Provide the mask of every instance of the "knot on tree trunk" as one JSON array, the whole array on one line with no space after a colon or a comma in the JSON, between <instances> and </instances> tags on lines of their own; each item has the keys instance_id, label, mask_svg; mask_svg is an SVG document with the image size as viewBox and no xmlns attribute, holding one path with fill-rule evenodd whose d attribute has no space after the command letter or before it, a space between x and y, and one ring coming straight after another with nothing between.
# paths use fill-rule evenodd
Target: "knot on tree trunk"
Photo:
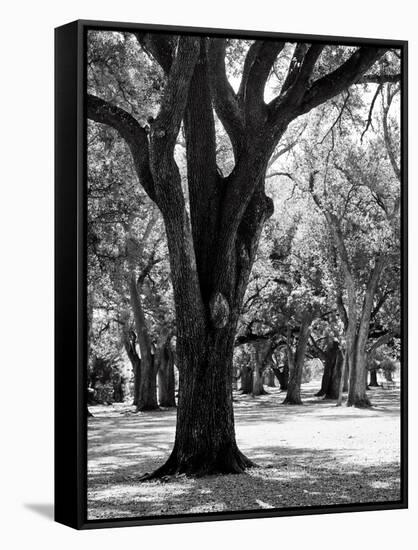
<instances>
[{"instance_id":1,"label":"knot on tree trunk","mask_svg":"<svg viewBox=\"0 0 418 550\"><path fill-rule=\"evenodd\" d=\"M228 302L221 292L216 292L212 297L209 304L211 319L213 326L218 329L225 327L228 321L230 310Z\"/></svg>"}]
</instances>

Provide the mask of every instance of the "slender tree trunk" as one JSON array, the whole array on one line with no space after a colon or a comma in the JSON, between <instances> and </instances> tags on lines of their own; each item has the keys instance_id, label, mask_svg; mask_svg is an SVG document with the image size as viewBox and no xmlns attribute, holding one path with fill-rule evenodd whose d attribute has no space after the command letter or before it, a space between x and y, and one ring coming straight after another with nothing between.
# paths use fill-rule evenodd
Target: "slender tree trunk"
<instances>
[{"instance_id":1,"label":"slender tree trunk","mask_svg":"<svg viewBox=\"0 0 418 550\"><path fill-rule=\"evenodd\" d=\"M372 387L379 387L379 385L377 379L377 369L371 369L370 372L370 379L369 386Z\"/></svg>"},{"instance_id":2,"label":"slender tree trunk","mask_svg":"<svg viewBox=\"0 0 418 550\"><path fill-rule=\"evenodd\" d=\"M264 380L265 384L269 387L275 387L275 375L271 367L266 372L264 376Z\"/></svg>"},{"instance_id":3,"label":"slender tree trunk","mask_svg":"<svg viewBox=\"0 0 418 550\"><path fill-rule=\"evenodd\" d=\"M150 360L145 362L141 360L141 377L137 407L138 411L146 411L158 409L157 390L157 366L155 361L155 357L152 353Z\"/></svg>"},{"instance_id":4,"label":"slender tree trunk","mask_svg":"<svg viewBox=\"0 0 418 550\"><path fill-rule=\"evenodd\" d=\"M116 377L115 377L113 381L113 401L116 402L123 402L124 400L124 380L120 375Z\"/></svg>"},{"instance_id":5,"label":"slender tree trunk","mask_svg":"<svg viewBox=\"0 0 418 550\"><path fill-rule=\"evenodd\" d=\"M319 391L315 394L317 397L321 397L325 395L327 391L328 387L331 377L331 371L332 367L328 358L324 361L324 368L323 375L321 381L321 387Z\"/></svg>"},{"instance_id":6,"label":"slender tree trunk","mask_svg":"<svg viewBox=\"0 0 418 550\"><path fill-rule=\"evenodd\" d=\"M170 343L166 342L160 353L159 366L157 375L158 381L158 387L159 405L162 407L176 407L175 396L175 386L174 363L173 353L170 347Z\"/></svg>"},{"instance_id":7,"label":"slender tree trunk","mask_svg":"<svg viewBox=\"0 0 418 550\"><path fill-rule=\"evenodd\" d=\"M344 359L340 349L339 348L338 343L336 343L335 353L333 359L334 359L329 382L326 391L325 395L325 399L338 399L339 394L339 390L342 373L342 367Z\"/></svg>"},{"instance_id":8,"label":"slender tree trunk","mask_svg":"<svg viewBox=\"0 0 418 550\"><path fill-rule=\"evenodd\" d=\"M287 391L288 387L289 375L289 364L287 354L284 359L282 367L272 367L276 377L278 379L281 392L282 391Z\"/></svg>"},{"instance_id":9,"label":"slender tree trunk","mask_svg":"<svg viewBox=\"0 0 418 550\"><path fill-rule=\"evenodd\" d=\"M386 369L384 371L384 375L387 382L393 382L392 370Z\"/></svg>"},{"instance_id":10,"label":"slender tree trunk","mask_svg":"<svg viewBox=\"0 0 418 550\"><path fill-rule=\"evenodd\" d=\"M133 405L138 408L139 396L140 383L141 369L141 361L138 355L135 359L133 367L134 378L133 397Z\"/></svg>"},{"instance_id":11,"label":"slender tree trunk","mask_svg":"<svg viewBox=\"0 0 418 550\"><path fill-rule=\"evenodd\" d=\"M142 307L141 299L136 279L134 274L132 274L129 281L130 297L131 306L134 314L136 330L141 356L140 360L141 369L137 408L138 411L145 411L158 409L156 377L157 366L155 363L151 347L151 341L149 336L144 313Z\"/></svg>"},{"instance_id":12,"label":"slender tree trunk","mask_svg":"<svg viewBox=\"0 0 418 550\"><path fill-rule=\"evenodd\" d=\"M241 385L240 389L243 394L250 394L252 390L252 381L253 377L252 370L248 365L245 365L241 367Z\"/></svg>"},{"instance_id":13,"label":"slender tree trunk","mask_svg":"<svg viewBox=\"0 0 418 550\"><path fill-rule=\"evenodd\" d=\"M349 371L348 364L346 364L346 368L343 371L342 390L342 392L346 393L348 392L349 382Z\"/></svg>"},{"instance_id":14,"label":"slender tree trunk","mask_svg":"<svg viewBox=\"0 0 418 550\"><path fill-rule=\"evenodd\" d=\"M337 406L341 406L342 404L343 394L344 390L344 386L347 382L346 381L348 380L347 376L349 368L348 367L348 354L346 350L343 354L342 366L342 370L340 378L339 387L338 391Z\"/></svg>"},{"instance_id":15,"label":"slender tree trunk","mask_svg":"<svg viewBox=\"0 0 418 550\"><path fill-rule=\"evenodd\" d=\"M354 367L350 372L350 380L347 406L355 406L361 408L370 407L371 403L366 393L367 386L366 357L366 346L368 338L371 313L373 306L373 301L377 285L381 274L385 266L386 261L385 257L381 257L375 260L375 265L370 274L365 293L360 321L353 351L353 359Z\"/></svg>"},{"instance_id":16,"label":"slender tree trunk","mask_svg":"<svg viewBox=\"0 0 418 550\"><path fill-rule=\"evenodd\" d=\"M266 343L255 343L254 356L253 380L252 389L252 395L254 396L263 395L267 393L264 389L263 382L263 372L265 365L266 354L269 352L266 349Z\"/></svg>"},{"instance_id":17,"label":"slender tree trunk","mask_svg":"<svg viewBox=\"0 0 418 550\"><path fill-rule=\"evenodd\" d=\"M300 393L301 382L306 350L310 332L311 319L306 315L301 324L296 351L294 354L289 345L289 364L290 368L288 388L286 397L283 403L286 404L302 404Z\"/></svg>"},{"instance_id":18,"label":"slender tree trunk","mask_svg":"<svg viewBox=\"0 0 418 550\"><path fill-rule=\"evenodd\" d=\"M263 375L261 371L262 370L260 365L256 362L254 365L253 373L252 388L252 392L251 392L253 396L263 395L267 393L264 389L263 382Z\"/></svg>"},{"instance_id":19,"label":"slender tree trunk","mask_svg":"<svg viewBox=\"0 0 418 550\"><path fill-rule=\"evenodd\" d=\"M354 351L354 356L352 374L350 377L348 398L347 402L348 406L355 406L359 408L366 408L372 406L366 392L367 388L366 381L366 360L365 355L362 349L359 349L357 342Z\"/></svg>"},{"instance_id":20,"label":"slender tree trunk","mask_svg":"<svg viewBox=\"0 0 418 550\"><path fill-rule=\"evenodd\" d=\"M316 396L325 396L329 398L330 391L330 387L333 383L333 379L335 375L334 371L336 362L336 358L338 350L338 343L333 341L328 344L327 348L324 352L320 352L320 358L324 365L324 369L322 378L321 383L321 387Z\"/></svg>"},{"instance_id":21,"label":"slender tree trunk","mask_svg":"<svg viewBox=\"0 0 418 550\"><path fill-rule=\"evenodd\" d=\"M140 381L141 367L141 362L140 358L137 353L136 348L136 334L132 331L128 332L128 328L124 327L123 336L123 344L131 364L134 379L133 396L133 404L136 408L138 404L139 394Z\"/></svg>"}]
</instances>

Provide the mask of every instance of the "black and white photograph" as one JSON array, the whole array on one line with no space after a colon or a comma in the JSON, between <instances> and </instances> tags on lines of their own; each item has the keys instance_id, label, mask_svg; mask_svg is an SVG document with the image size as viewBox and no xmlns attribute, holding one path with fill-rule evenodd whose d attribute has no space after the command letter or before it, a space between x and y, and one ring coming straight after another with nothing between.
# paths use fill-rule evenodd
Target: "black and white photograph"
<instances>
[{"instance_id":1,"label":"black and white photograph","mask_svg":"<svg viewBox=\"0 0 418 550\"><path fill-rule=\"evenodd\" d=\"M87 73L88 439L88 520L395 502L401 501L400 415L402 379L401 276L401 219L402 177L401 160L402 48L366 44L224 37L129 30L88 29L87 34Z\"/></svg>"}]
</instances>

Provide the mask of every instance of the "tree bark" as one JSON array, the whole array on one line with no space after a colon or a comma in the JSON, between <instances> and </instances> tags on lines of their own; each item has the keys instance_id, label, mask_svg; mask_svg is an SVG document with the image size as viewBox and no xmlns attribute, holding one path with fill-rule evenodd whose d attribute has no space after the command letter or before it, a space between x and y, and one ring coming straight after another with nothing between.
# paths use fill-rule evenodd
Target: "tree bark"
<instances>
[{"instance_id":1,"label":"tree bark","mask_svg":"<svg viewBox=\"0 0 418 550\"><path fill-rule=\"evenodd\" d=\"M139 392L140 383L141 367L141 362L140 358L137 353L136 348L136 334L132 331L129 332L127 328L124 326L123 335L123 344L126 352L130 361L133 373L134 380L133 395L133 404L136 408L138 406Z\"/></svg>"},{"instance_id":2,"label":"tree bark","mask_svg":"<svg viewBox=\"0 0 418 550\"><path fill-rule=\"evenodd\" d=\"M270 350L271 346L270 342L256 342L254 348L254 360L252 392L253 396L263 395L267 393L264 389L263 382L263 374L265 366L266 357Z\"/></svg>"},{"instance_id":3,"label":"tree bark","mask_svg":"<svg viewBox=\"0 0 418 550\"><path fill-rule=\"evenodd\" d=\"M305 316L300 326L300 330L296 350L297 351L293 353L289 342L288 350L289 358L289 378L287 394L283 404L302 404L300 393L301 382L306 350L310 332L311 317Z\"/></svg>"},{"instance_id":4,"label":"tree bark","mask_svg":"<svg viewBox=\"0 0 418 550\"><path fill-rule=\"evenodd\" d=\"M343 371L342 390L343 393L347 393L348 392L349 382L349 369L347 365L346 366L346 367Z\"/></svg>"},{"instance_id":5,"label":"tree bark","mask_svg":"<svg viewBox=\"0 0 418 550\"><path fill-rule=\"evenodd\" d=\"M146 476L146 480L167 475L186 473L198 476L219 473L239 473L254 464L238 450L235 437L232 397L232 360L235 336L235 324L230 323L220 331L209 331L205 342L192 342L180 339L177 350L180 368L179 399L177 414L177 424L174 448L167 462L155 472Z\"/></svg>"},{"instance_id":6,"label":"tree bark","mask_svg":"<svg viewBox=\"0 0 418 550\"><path fill-rule=\"evenodd\" d=\"M124 392L124 378L119 375L117 375L113 380L113 401L116 402L123 402L125 397Z\"/></svg>"},{"instance_id":7,"label":"tree bark","mask_svg":"<svg viewBox=\"0 0 418 550\"><path fill-rule=\"evenodd\" d=\"M373 306L373 301L377 285L381 274L385 266L386 260L385 256L376 259L374 267L370 274L365 293L360 321L351 355L352 359L352 366L350 370L349 390L348 394L347 405L361 408L370 407L371 403L366 393L367 385L366 358L366 346L368 339L371 314Z\"/></svg>"},{"instance_id":8,"label":"tree bark","mask_svg":"<svg viewBox=\"0 0 418 550\"><path fill-rule=\"evenodd\" d=\"M340 349L337 342L337 348L334 359L334 362L330 379L325 395L325 399L337 400L339 395L339 390L342 373L342 368L344 359Z\"/></svg>"},{"instance_id":9,"label":"tree bark","mask_svg":"<svg viewBox=\"0 0 418 550\"><path fill-rule=\"evenodd\" d=\"M289 364L287 356L286 358L285 356L284 361L282 367L275 367L277 366L272 367L276 377L278 379L281 391L287 391L288 387L289 373Z\"/></svg>"},{"instance_id":10,"label":"tree bark","mask_svg":"<svg viewBox=\"0 0 418 550\"><path fill-rule=\"evenodd\" d=\"M272 368L269 368L265 374L264 376L264 380L265 384L269 387L275 387L275 376L274 372Z\"/></svg>"},{"instance_id":11,"label":"tree bark","mask_svg":"<svg viewBox=\"0 0 418 550\"><path fill-rule=\"evenodd\" d=\"M377 369L371 369L370 372L370 379L369 386L372 387L379 387L379 385L377 379Z\"/></svg>"},{"instance_id":12,"label":"tree bark","mask_svg":"<svg viewBox=\"0 0 418 550\"><path fill-rule=\"evenodd\" d=\"M173 353L170 346L170 342L168 340L163 346L159 353L159 361L157 377L158 381L158 398L160 407L176 407L175 394L175 386L174 363Z\"/></svg>"},{"instance_id":13,"label":"tree bark","mask_svg":"<svg viewBox=\"0 0 418 550\"><path fill-rule=\"evenodd\" d=\"M158 409L156 375L157 368L152 351L152 346L146 323L145 315L143 311L141 299L135 275L133 273L129 280L130 299L132 310L134 314L136 331L141 355L140 360L140 379L137 403L137 411L143 411L154 410Z\"/></svg>"},{"instance_id":14,"label":"tree bark","mask_svg":"<svg viewBox=\"0 0 418 550\"><path fill-rule=\"evenodd\" d=\"M251 366L245 365L241 367L241 385L240 389L242 394L250 394L252 390L252 378L253 378Z\"/></svg>"},{"instance_id":15,"label":"tree bark","mask_svg":"<svg viewBox=\"0 0 418 550\"><path fill-rule=\"evenodd\" d=\"M326 351L318 350L321 360L324 364L324 371L321 384L321 390L315 395L320 396L324 396L325 399L338 399L339 393L340 383L342 372L343 357L337 341L333 340L328 344Z\"/></svg>"},{"instance_id":16,"label":"tree bark","mask_svg":"<svg viewBox=\"0 0 418 550\"><path fill-rule=\"evenodd\" d=\"M347 382L348 385L348 369L349 371L348 364L349 360L348 359L348 354L346 350L343 354L342 366L342 370L339 385L337 403L336 406L340 406L342 405L343 395L344 390L344 386Z\"/></svg>"},{"instance_id":17,"label":"tree bark","mask_svg":"<svg viewBox=\"0 0 418 550\"><path fill-rule=\"evenodd\" d=\"M252 395L255 396L263 395L267 393L264 389L263 380L262 367L256 362L254 365L253 373L252 388Z\"/></svg>"}]
</instances>

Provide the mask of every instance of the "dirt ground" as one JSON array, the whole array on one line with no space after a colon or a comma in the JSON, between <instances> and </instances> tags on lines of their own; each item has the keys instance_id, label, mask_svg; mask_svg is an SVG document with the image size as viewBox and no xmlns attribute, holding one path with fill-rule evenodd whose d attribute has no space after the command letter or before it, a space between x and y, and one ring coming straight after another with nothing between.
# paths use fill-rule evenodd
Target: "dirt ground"
<instances>
[{"instance_id":1,"label":"dirt ground","mask_svg":"<svg viewBox=\"0 0 418 550\"><path fill-rule=\"evenodd\" d=\"M374 407L368 410L334 406L335 402L313 397L320 384L315 382L303 386L303 406L286 406L281 404L285 396L276 388L267 388L269 394L255 398L236 394L234 398L236 431L239 448L259 465L245 474L216 476L192 479L181 476L165 481L138 483L138 477L159 467L168 456L174 439L176 413L174 409L136 414L131 406L123 405L89 407L95 418L89 418L88 441L88 519L117 518L243 510L391 501L400 500L400 435L399 390L374 389L369 393Z\"/></svg>"}]
</instances>

